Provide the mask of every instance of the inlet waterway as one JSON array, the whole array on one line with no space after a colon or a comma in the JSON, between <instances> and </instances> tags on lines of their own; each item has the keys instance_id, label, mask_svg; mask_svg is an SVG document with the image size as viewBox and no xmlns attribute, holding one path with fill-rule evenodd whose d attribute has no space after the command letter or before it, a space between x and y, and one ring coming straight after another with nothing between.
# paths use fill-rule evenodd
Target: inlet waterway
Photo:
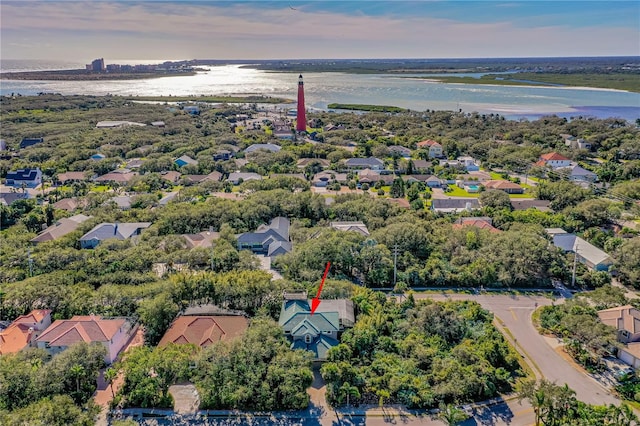
<instances>
[{"instance_id":1,"label":"inlet waterway","mask_svg":"<svg viewBox=\"0 0 640 426\"><path fill-rule=\"evenodd\" d=\"M305 94L308 107L324 109L331 103L369 104L397 106L418 111L433 110L460 110L486 114L497 113L509 119L534 119L544 115L555 114L563 117L586 116L601 118L616 117L634 121L640 117L640 93L590 88L562 87L483 85L448 83L441 83L430 79L425 75L414 75L372 74L355 74L319 72L304 74ZM40 81L0 80L0 95L14 94L33 95L43 92L49 93L99 95L149 96L216 95L239 95L258 94L295 99L298 74L270 72L232 65L200 67L207 70L191 76L178 76L136 80L66 81ZM12 66L3 60L1 72L34 69L33 65ZM473 77L482 74L466 74Z\"/></svg>"}]
</instances>

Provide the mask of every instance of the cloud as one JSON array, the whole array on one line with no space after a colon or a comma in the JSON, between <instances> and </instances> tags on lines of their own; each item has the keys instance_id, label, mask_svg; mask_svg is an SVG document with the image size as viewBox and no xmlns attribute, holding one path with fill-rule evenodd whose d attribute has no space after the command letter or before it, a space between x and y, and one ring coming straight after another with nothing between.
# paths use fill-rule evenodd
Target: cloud
<instances>
[{"instance_id":1,"label":"cloud","mask_svg":"<svg viewBox=\"0 0 640 426\"><path fill-rule=\"evenodd\" d=\"M1 22L3 56L43 58L43 54L58 55L66 49L83 55L82 59L95 56L108 56L105 52L120 52L118 58L257 58L443 57L603 55L638 55L638 31L631 28L595 27L573 28L561 25L526 28L513 21L471 22L425 16L402 17L393 15L344 14L296 4L293 11L286 2L273 2L264 7L257 3L173 2L21 2L3 1L1 7ZM41 46L44 41L55 46L46 50ZM18 50L14 44L23 45Z\"/></svg>"}]
</instances>

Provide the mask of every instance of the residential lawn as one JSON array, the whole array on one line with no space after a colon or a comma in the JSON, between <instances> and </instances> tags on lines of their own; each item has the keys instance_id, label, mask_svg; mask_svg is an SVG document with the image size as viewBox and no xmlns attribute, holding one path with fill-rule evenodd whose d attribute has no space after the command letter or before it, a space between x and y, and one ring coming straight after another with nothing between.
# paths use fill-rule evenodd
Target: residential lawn
<instances>
[{"instance_id":1,"label":"residential lawn","mask_svg":"<svg viewBox=\"0 0 640 426\"><path fill-rule=\"evenodd\" d=\"M105 185L96 185L98 186L94 186L91 190L93 192L107 192L110 188L109 186Z\"/></svg>"},{"instance_id":2,"label":"residential lawn","mask_svg":"<svg viewBox=\"0 0 640 426\"><path fill-rule=\"evenodd\" d=\"M491 175L491 179L496 180L504 180L501 174L492 171L488 173Z\"/></svg>"},{"instance_id":3,"label":"residential lawn","mask_svg":"<svg viewBox=\"0 0 640 426\"><path fill-rule=\"evenodd\" d=\"M265 133L268 135L272 135L273 133L272 129L271 129L267 127L265 129Z\"/></svg>"},{"instance_id":4,"label":"residential lawn","mask_svg":"<svg viewBox=\"0 0 640 426\"><path fill-rule=\"evenodd\" d=\"M529 189L533 188L533 186L528 184L520 183L520 187L521 186L525 189Z\"/></svg>"},{"instance_id":5,"label":"residential lawn","mask_svg":"<svg viewBox=\"0 0 640 426\"><path fill-rule=\"evenodd\" d=\"M463 189L458 187L454 185L448 185L453 191L443 193L447 196L462 197L477 198L481 192L477 193L469 193ZM527 192L523 194L509 194L509 198L532 198L531 194Z\"/></svg>"},{"instance_id":6,"label":"residential lawn","mask_svg":"<svg viewBox=\"0 0 640 426\"><path fill-rule=\"evenodd\" d=\"M447 196L464 197L477 198L479 195L479 193L469 193L463 189L458 187L455 185L448 185L450 186L448 187L452 189L452 191L443 193Z\"/></svg>"}]
</instances>

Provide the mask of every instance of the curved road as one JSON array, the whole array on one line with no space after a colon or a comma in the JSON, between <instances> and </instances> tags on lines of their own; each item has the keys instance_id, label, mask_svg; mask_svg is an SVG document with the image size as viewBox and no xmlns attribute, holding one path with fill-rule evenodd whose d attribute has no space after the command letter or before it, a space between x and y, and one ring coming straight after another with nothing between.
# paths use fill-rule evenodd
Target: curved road
<instances>
[{"instance_id":1,"label":"curved road","mask_svg":"<svg viewBox=\"0 0 640 426\"><path fill-rule=\"evenodd\" d=\"M549 305L556 303L546 297L538 296L492 295L448 294L414 294L415 299L454 300L472 300L476 301L499 318L515 339L517 348L536 372L539 375L559 385L566 384L574 390L578 399L589 404L620 404L620 400L594 379L578 370L554 350L545 339L537 331L531 321L531 316L536 306Z\"/></svg>"}]
</instances>

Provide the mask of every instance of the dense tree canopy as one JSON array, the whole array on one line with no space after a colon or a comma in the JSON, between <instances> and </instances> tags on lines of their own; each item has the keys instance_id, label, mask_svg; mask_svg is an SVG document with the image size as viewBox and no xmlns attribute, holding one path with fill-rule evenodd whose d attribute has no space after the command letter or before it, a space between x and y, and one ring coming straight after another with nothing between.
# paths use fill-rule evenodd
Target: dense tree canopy
<instances>
[{"instance_id":1,"label":"dense tree canopy","mask_svg":"<svg viewBox=\"0 0 640 426\"><path fill-rule=\"evenodd\" d=\"M510 388L514 377L520 373L516 355L506 344L500 334L491 324L492 316L474 302L454 302L442 303L430 301L413 302L412 298L401 304L375 293L360 291L353 297L360 314L354 327L343 334L341 344L329 350L329 361L322 366L321 372L327 383L327 399L333 405L345 404L349 394L351 403L370 402L382 399L390 403L401 403L411 407L433 407L442 402L458 402L485 399Z\"/></svg>"},{"instance_id":2,"label":"dense tree canopy","mask_svg":"<svg viewBox=\"0 0 640 426\"><path fill-rule=\"evenodd\" d=\"M236 115L260 116L254 105L205 108L195 117L170 106L134 103L124 98L43 94L35 97L0 97L4 138L11 154L0 159L0 179L15 168L40 167L47 187L34 198L0 206L0 320L11 320L36 308L52 309L54 319L90 314L131 317L144 325L147 346L130 352L119 366L126 381L114 404L122 406L169 407L172 403L167 387L177 380L193 379L201 392L203 407L262 409L305 407L308 401L305 389L310 383L309 354L293 351L270 319L254 320L246 337L202 350L187 346L153 349L177 313L189 306L207 303L245 312L251 317L277 318L284 290L316 292L327 261L333 264L323 297L354 297L359 315L356 326L344 334L323 369L331 404L396 403L418 408L479 399L510 389L519 369L514 354L490 324L491 316L473 303L392 302L361 287L406 289L413 287L549 287L551 278L569 279L572 260L551 246L543 228L560 228L576 233L614 256L621 283L640 286L637 232L620 222L638 214L640 163L640 129L619 119L545 117L532 121L509 121L499 115L440 111L357 114L310 112L314 125L335 124L336 130L322 129L313 141L275 139L271 121L248 125ZM38 350L0 357L0 423L19 424L36 415L55 425L54 415L71 424L84 424L94 414L88 400L95 389L95 377L103 359L96 347L76 347L52 358ZM438 139L449 159L471 154L485 170L518 180L514 173L537 177L528 194L551 203L552 212L512 209L510 195L492 189L478 195L482 210L445 215L428 210L437 193L404 174L415 172L452 180L469 176L464 168L441 164L424 149L414 150L413 159L403 160L389 148L393 144L415 149L417 141ZM584 361L602 353L612 341L607 331L596 323L593 306L609 306L620 298L612 291L588 302L572 302L565 308L545 308L541 317L545 327L564 337L571 336L570 350ZM236 234L253 231L278 215L291 219L292 252L272 261L285 280L272 280L249 251L237 249ZM105 241L92 250L80 249L79 237L101 222L152 222L138 239ZM555 172L531 165L543 154L554 150L596 173L603 185L582 188ZM380 156L394 177L389 184L381 180L356 190L357 173L343 169L345 158ZM45 227L79 212L93 217L64 237L34 245L30 241ZM184 175L205 175L216 171L226 176L235 171L260 173L265 179L236 185ZM138 175L127 183L98 183L90 178L129 166L129 160L138 160ZM309 181L327 161L332 174L346 172L347 184L329 181L327 191L312 189ZM165 125L97 130L95 123L102 120L150 121L163 120ZM589 271L578 265L577 284L597 288L611 281L605 273ZM211 247L190 248L183 235L204 231L220 233ZM489 216L498 231L453 225L460 216ZM330 221L363 221L370 235L332 230ZM567 148L561 134L570 134L590 142L592 151ZM280 152L242 152L253 143L278 143ZM17 148L21 137L43 134L46 142L26 149ZM72 212L53 208L55 201L74 196L79 206ZM120 209L110 198L132 193L130 209ZM63 172L80 171L85 181L61 182ZM197 165L177 166L173 161L184 154L199 161ZM216 161L213 156L224 148L236 158ZM177 192L172 202L159 201L170 191ZM166 173L178 171L183 175L176 182ZM389 197L410 202L406 210ZM89 158L98 151L106 157L98 162ZM418 171L418 158L430 161Z\"/></svg>"},{"instance_id":3,"label":"dense tree canopy","mask_svg":"<svg viewBox=\"0 0 640 426\"><path fill-rule=\"evenodd\" d=\"M288 348L290 344L278 326L271 320L255 319L248 330L242 337L229 342L221 342L204 349L198 359L198 367L194 379L200 393L202 408L215 409L280 410L287 409L302 409L307 407L309 400L306 390L313 380L311 368L311 353L303 351L293 351Z\"/></svg>"}]
</instances>

